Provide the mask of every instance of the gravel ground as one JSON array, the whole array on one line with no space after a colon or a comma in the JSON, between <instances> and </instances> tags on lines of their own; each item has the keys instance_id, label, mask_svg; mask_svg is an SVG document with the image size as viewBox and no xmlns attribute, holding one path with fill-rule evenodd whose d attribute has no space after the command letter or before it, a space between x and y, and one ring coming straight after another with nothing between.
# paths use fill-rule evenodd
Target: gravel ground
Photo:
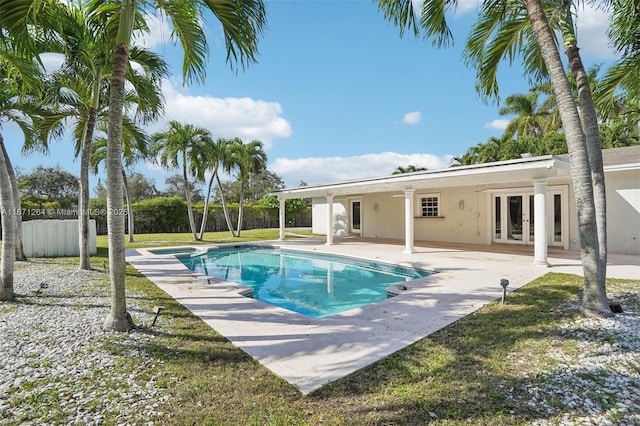
<instances>
[{"instance_id":1,"label":"gravel ground","mask_svg":"<svg viewBox=\"0 0 640 426\"><path fill-rule=\"evenodd\" d=\"M128 334L103 332L101 326L109 307L107 275L100 271L78 271L74 265L30 262L18 264L15 276L15 291L20 295L18 303L0 303L0 425L104 424L139 425L159 423L163 416L161 404L169 398L166 385L174 379L162 376L161 361L149 356L143 349L155 336L134 329ZM536 425L640 425L640 289L630 287L613 294L626 311L611 319L582 318L557 325L560 336L577 341L574 350L559 350L550 352L551 366L534 373L539 379L526 384L526 397L514 402L528 404L543 417ZM153 313L136 305L136 298L129 297L128 308L137 324L150 324ZM578 309L576 304L565 309Z\"/></svg>"},{"instance_id":2,"label":"gravel ground","mask_svg":"<svg viewBox=\"0 0 640 426\"><path fill-rule=\"evenodd\" d=\"M552 359L552 369L533 371L544 385L526 385L528 399L517 402L525 403L547 416L548 420L536 421L534 425L640 425L640 291L636 283L622 285L620 289L609 291L610 300L621 302L625 312L607 319L579 317L571 321L558 324L557 329L561 338L575 343L575 347L569 350L561 342L547 354ZM579 305L574 303L561 308L564 312L579 311Z\"/></svg>"},{"instance_id":3,"label":"gravel ground","mask_svg":"<svg viewBox=\"0 0 640 426\"><path fill-rule=\"evenodd\" d=\"M141 348L153 339L153 335L133 330L129 333L106 333L100 328L109 311L108 280L106 274L96 271L80 271L73 265L34 263L17 263L14 289L19 296L19 303L0 303L0 424L15 425L79 424L83 425L112 424L146 424L161 416L161 404L167 397L156 384L156 366L161 362L148 356ZM130 297L127 309L138 323L149 323L154 315L138 308Z\"/></svg>"}]
</instances>

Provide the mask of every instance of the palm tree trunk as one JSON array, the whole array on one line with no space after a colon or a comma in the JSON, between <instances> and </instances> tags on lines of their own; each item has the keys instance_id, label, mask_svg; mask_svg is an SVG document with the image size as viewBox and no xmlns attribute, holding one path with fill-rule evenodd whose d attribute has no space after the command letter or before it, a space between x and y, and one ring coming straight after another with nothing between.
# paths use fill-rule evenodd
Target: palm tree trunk
<instances>
[{"instance_id":1,"label":"palm tree trunk","mask_svg":"<svg viewBox=\"0 0 640 426\"><path fill-rule=\"evenodd\" d=\"M218 175L216 173L216 179L218 188L220 192L221 201L223 209L225 220L232 237L236 237L236 235L233 227L231 221L228 209L226 203L222 186Z\"/></svg>"},{"instance_id":2,"label":"palm tree trunk","mask_svg":"<svg viewBox=\"0 0 640 426\"><path fill-rule=\"evenodd\" d=\"M13 278L15 259L16 222L14 216L18 213L14 204L13 191L8 171L7 163L4 155L0 155L0 208L2 212L1 216L2 236L2 249L0 259L0 301L9 301L15 298ZM3 137L0 134L0 144L2 147L2 152L5 152Z\"/></svg>"},{"instance_id":3,"label":"palm tree trunk","mask_svg":"<svg viewBox=\"0 0 640 426\"><path fill-rule=\"evenodd\" d=\"M241 181L240 193L239 204L238 219L236 236L239 237L241 233L243 217L243 203L244 181Z\"/></svg>"},{"instance_id":4,"label":"palm tree trunk","mask_svg":"<svg viewBox=\"0 0 640 426\"><path fill-rule=\"evenodd\" d=\"M566 47L568 62L576 82L582 115L582 121L584 126L593 186L600 259L600 284L606 294L606 269L608 253L607 245L606 214L606 193L602 154L602 146L600 136L598 120L588 76L584 68L577 46L572 44Z\"/></svg>"},{"instance_id":5,"label":"palm tree trunk","mask_svg":"<svg viewBox=\"0 0 640 426\"><path fill-rule=\"evenodd\" d=\"M604 289L599 283L600 273L600 266L598 236L596 226L594 196L588 152L580 118L560 56L545 15L541 0L524 0L532 28L549 74L561 117L568 147L571 167L571 172L578 215L578 223L584 278L584 292L582 309L587 315L606 316L613 316Z\"/></svg>"},{"instance_id":6,"label":"palm tree trunk","mask_svg":"<svg viewBox=\"0 0 640 426\"><path fill-rule=\"evenodd\" d=\"M12 188L13 194L14 206L16 210L15 219L16 224L15 253L16 260L22 261L26 261L28 260L24 252L22 237L22 216L19 190L18 189L17 179L11 162L6 151L6 147L2 143L2 154L4 158Z\"/></svg>"},{"instance_id":7,"label":"palm tree trunk","mask_svg":"<svg viewBox=\"0 0 640 426\"><path fill-rule=\"evenodd\" d=\"M189 188L189 182L187 172L187 161L186 154L183 150L183 177L185 190L185 194L188 212L188 216L190 227L194 241L198 241L198 236L196 232L196 227L194 218L193 213L193 209L191 200L191 196Z\"/></svg>"},{"instance_id":8,"label":"palm tree trunk","mask_svg":"<svg viewBox=\"0 0 640 426\"><path fill-rule=\"evenodd\" d=\"M125 73L129 55L129 47L136 10L136 0L123 0L121 9L117 41L114 51L113 69L110 86L107 155L106 163L107 175L107 213L109 268L111 291L111 308L102 328L106 330L125 332L133 328L133 320L126 310L125 278L126 274L124 230L124 215L120 214L123 209L122 152L122 123L124 100Z\"/></svg>"},{"instance_id":9,"label":"palm tree trunk","mask_svg":"<svg viewBox=\"0 0 640 426\"><path fill-rule=\"evenodd\" d=\"M84 137L82 142L80 176L79 203L78 209L79 213L80 261L79 268L85 270L91 270L90 259L89 234L89 171L91 151L91 145L94 131L97 112L96 108L90 108Z\"/></svg>"},{"instance_id":10,"label":"palm tree trunk","mask_svg":"<svg viewBox=\"0 0 640 426\"><path fill-rule=\"evenodd\" d=\"M201 226L200 231L199 240L203 240L204 233L206 228L210 198L213 181L216 175L217 175L217 171L214 172L209 180L206 198L205 201L203 214Z\"/></svg>"},{"instance_id":11,"label":"palm tree trunk","mask_svg":"<svg viewBox=\"0 0 640 426\"><path fill-rule=\"evenodd\" d=\"M134 242L134 223L133 210L128 187L128 183L125 170L122 167L123 186L127 207L128 232L128 239L129 243Z\"/></svg>"}]
</instances>

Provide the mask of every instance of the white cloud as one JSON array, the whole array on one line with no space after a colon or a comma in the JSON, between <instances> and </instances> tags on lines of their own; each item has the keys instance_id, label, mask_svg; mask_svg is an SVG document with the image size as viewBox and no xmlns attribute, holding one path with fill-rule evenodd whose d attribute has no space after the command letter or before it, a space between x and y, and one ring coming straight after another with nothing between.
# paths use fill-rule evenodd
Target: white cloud
<instances>
[{"instance_id":1,"label":"white cloud","mask_svg":"<svg viewBox=\"0 0 640 426\"><path fill-rule=\"evenodd\" d=\"M399 166L405 167L411 165L418 167L424 167L430 170L445 168L450 166L453 156L440 157L429 154L401 154L392 152L376 153L350 157L313 157L296 159L278 158L269 165L270 170L282 177L288 187L297 187L301 181L311 184L322 184L348 180L389 175Z\"/></svg>"},{"instance_id":2,"label":"white cloud","mask_svg":"<svg viewBox=\"0 0 640 426\"><path fill-rule=\"evenodd\" d=\"M422 116L420 111L414 111L416 112L412 112L406 113L401 121L401 123L405 124L409 124L411 125L416 124L421 121Z\"/></svg>"},{"instance_id":3,"label":"white cloud","mask_svg":"<svg viewBox=\"0 0 640 426\"><path fill-rule=\"evenodd\" d=\"M159 46L170 40L171 30L168 21L165 16L162 15L158 16L149 14L145 14L145 20L149 28L149 33L137 31L134 35L134 43L135 45L149 49Z\"/></svg>"},{"instance_id":4,"label":"white cloud","mask_svg":"<svg viewBox=\"0 0 640 426\"><path fill-rule=\"evenodd\" d=\"M581 55L584 57L591 57L599 59L612 59L614 56L613 52L608 45L608 39L606 34L609 24L609 17L610 13L605 9L595 7L586 3L583 7L578 7L576 20L578 45L581 49Z\"/></svg>"},{"instance_id":5,"label":"white cloud","mask_svg":"<svg viewBox=\"0 0 640 426\"><path fill-rule=\"evenodd\" d=\"M215 138L231 138L238 137L246 141L257 139L263 142L266 150L271 148L273 139L289 137L292 133L291 124L282 116L282 106L277 102L271 102L249 98L218 98L206 95L202 96L192 96L181 92L166 79L163 83L163 93L165 97L165 115L161 122L155 123L149 131L154 132L163 130L168 122L172 120L195 125L208 129Z\"/></svg>"},{"instance_id":6,"label":"white cloud","mask_svg":"<svg viewBox=\"0 0 640 426\"><path fill-rule=\"evenodd\" d=\"M458 0L456 5L454 9L448 9L453 11L455 17L459 17L467 13L467 12L476 10L479 6L483 0ZM414 10L417 16L420 16L422 9L424 5L424 0L411 0Z\"/></svg>"},{"instance_id":7,"label":"white cloud","mask_svg":"<svg viewBox=\"0 0 640 426\"><path fill-rule=\"evenodd\" d=\"M508 125L510 122L510 120L504 119L497 119L490 122L486 123L485 122L484 128L487 129L492 129L505 130Z\"/></svg>"},{"instance_id":8,"label":"white cloud","mask_svg":"<svg viewBox=\"0 0 640 426\"><path fill-rule=\"evenodd\" d=\"M455 9L455 16L460 17L468 12L476 10L480 5L482 0L458 0L457 5Z\"/></svg>"},{"instance_id":9,"label":"white cloud","mask_svg":"<svg viewBox=\"0 0 640 426\"><path fill-rule=\"evenodd\" d=\"M610 11L601 5L600 7L584 2L574 11L578 15L575 19L578 41L582 56L598 59L611 59L615 57L614 52L610 49L608 39L606 34L609 24ZM483 0L458 0L456 7L454 11L454 15L457 19L470 12L477 11L481 5ZM421 10L424 0L412 0L413 5L416 10Z\"/></svg>"},{"instance_id":10,"label":"white cloud","mask_svg":"<svg viewBox=\"0 0 640 426\"><path fill-rule=\"evenodd\" d=\"M47 73L51 73L56 71L60 69L60 68L64 62L64 55L56 53L44 53L39 56Z\"/></svg>"}]
</instances>

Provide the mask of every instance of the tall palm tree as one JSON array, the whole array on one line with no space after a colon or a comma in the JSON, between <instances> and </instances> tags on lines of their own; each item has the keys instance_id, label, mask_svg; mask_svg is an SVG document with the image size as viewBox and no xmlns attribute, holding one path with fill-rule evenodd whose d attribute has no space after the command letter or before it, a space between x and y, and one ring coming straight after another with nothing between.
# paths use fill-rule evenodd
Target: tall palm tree
<instances>
[{"instance_id":1,"label":"tall palm tree","mask_svg":"<svg viewBox=\"0 0 640 426\"><path fill-rule=\"evenodd\" d=\"M207 152L206 148L211 138L209 131L201 127L194 126L190 124L182 124L172 119L166 131L156 133L152 136L153 146L150 153L166 169L175 169L181 167L190 226L194 240L199 240L196 228L191 197L189 176L197 177L202 175L204 157Z\"/></svg>"},{"instance_id":2,"label":"tall palm tree","mask_svg":"<svg viewBox=\"0 0 640 426\"><path fill-rule=\"evenodd\" d=\"M69 124L70 120L74 122L73 132L75 139L75 154L80 157L80 186L78 207L79 215L80 269L90 269L89 234L89 174L91 147L96 126L100 123L106 123L108 108L108 81L111 70L111 56L105 51L112 43L109 38L113 35L101 30L110 25L109 20L114 14L91 14L89 9L81 3L77 5L70 4L65 8L64 31L55 43L49 43L50 48L65 55L65 60L60 71L54 73L49 102L54 105L56 113L43 123L42 133L47 137L54 129L58 130ZM130 60L144 71L138 73L129 65L126 77L131 88L127 93L127 105L136 104L136 118L143 122L147 122L157 117L162 111L162 97L158 83L168 74L166 65L160 57L145 49L133 48Z\"/></svg>"},{"instance_id":3,"label":"tall palm tree","mask_svg":"<svg viewBox=\"0 0 640 426\"><path fill-rule=\"evenodd\" d=\"M267 158L261 141L254 140L246 144L237 139L235 143L230 146L230 159L227 165L227 171L236 170L238 179L240 183L239 208L236 236L240 236L243 220L243 212L244 190L246 186L250 181L253 175L260 173L266 168Z\"/></svg>"},{"instance_id":4,"label":"tall palm tree","mask_svg":"<svg viewBox=\"0 0 640 426\"><path fill-rule=\"evenodd\" d=\"M123 188L127 209L127 216L128 242L134 242L134 213L128 185L127 171L139 162L149 158L149 152L150 138L146 133L136 126L134 122L125 116L123 123L123 166L122 170L123 184ZM93 142L91 146L91 156L90 163L93 174L97 174L100 166L106 161L108 140L104 137L100 137ZM100 126L99 130L103 133L106 133L106 126Z\"/></svg>"},{"instance_id":5,"label":"tall palm tree","mask_svg":"<svg viewBox=\"0 0 640 426\"><path fill-rule=\"evenodd\" d=\"M16 208L14 202L12 186L9 177L8 168L5 155L4 140L0 133L0 146L2 150L0 154L0 207L2 210L1 220L2 230L2 251L0 259L0 301L14 300L15 295L13 277L15 258L16 227L14 218L17 214Z\"/></svg>"},{"instance_id":6,"label":"tall palm tree","mask_svg":"<svg viewBox=\"0 0 640 426\"><path fill-rule=\"evenodd\" d=\"M4 123L9 121L17 124L24 134L24 144L30 144L37 136L33 131L33 119L39 119L42 109L32 94L39 92L39 84L42 70L33 58L32 54L16 51L16 39L0 31L0 99L0 208L2 212L2 252L0 258L0 300L13 300L14 296L13 279L14 264L16 259L25 259L21 241L21 231L20 198L14 171L4 143L4 139L1 132ZM4 16L0 12L0 28L4 21Z\"/></svg>"},{"instance_id":7,"label":"tall palm tree","mask_svg":"<svg viewBox=\"0 0 640 426\"><path fill-rule=\"evenodd\" d=\"M573 0L553 0L552 5L557 7L560 17L559 23L563 34L565 51L572 74L575 80L579 103L578 103L582 117L582 124L591 176L593 191L595 215L598 244L598 263L599 285L602 289L599 299L603 309L608 308L605 289L606 271L608 253L607 246L606 203L606 194L604 168L602 153L602 143L600 137L599 120L596 110L589 75L584 66L579 50L573 18ZM545 62L549 61L549 56L545 56Z\"/></svg>"},{"instance_id":8,"label":"tall palm tree","mask_svg":"<svg viewBox=\"0 0 640 426\"><path fill-rule=\"evenodd\" d=\"M206 227L211 193L214 179L217 181L222 200L222 204L225 218L229 230L234 237L236 236L231 223L222 188L219 176L219 172L220 168L225 168L229 161L230 154L229 148L235 141L221 138L220 138L215 141L209 139L205 140L204 148L201 152L204 157L198 161L200 166L198 172L198 178L204 181L206 172L210 173L207 189L203 214L199 236L200 241L203 239Z\"/></svg>"},{"instance_id":9,"label":"tall palm tree","mask_svg":"<svg viewBox=\"0 0 640 426\"><path fill-rule=\"evenodd\" d=\"M469 63L478 68L478 87L485 88L483 93L497 92L496 72L501 59L506 57L511 58L517 50L522 48L525 67L535 78L549 77L558 106L572 164L571 170L577 207L583 265L585 277L583 307L584 313L605 316L611 314L606 295L605 285L606 271L606 220L603 171L599 132L588 79L578 53L570 12L571 1L549 0L546 4L539 0L527 0L523 3L494 0L483 4L478 22L472 31L467 46ZM551 27L559 29L565 40L565 49L576 84L582 115L581 119L571 85L561 61L556 34Z\"/></svg>"},{"instance_id":10,"label":"tall palm tree","mask_svg":"<svg viewBox=\"0 0 640 426\"><path fill-rule=\"evenodd\" d=\"M201 26L205 20L204 11L210 11L222 25L228 61L235 70L239 64L243 70L248 64L256 61L258 40L265 28L266 12L262 0L187 0L179 2L168 2L156 0L124 0L109 2L90 0L87 4L90 13L110 15L109 26L103 30L115 34L112 52L112 70L110 80L107 170L107 196L109 240L109 265L111 289L111 310L104 323L105 330L126 331L134 325L126 310L125 279L124 218L120 213L123 206L121 163L122 143L122 118L124 113L125 79L135 22L144 23L138 13L143 10L163 11L173 26L172 39L179 41L185 53L182 72L187 81L204 82L207 55L209 51L205 32ZM25 44L24 51L29 48L33 27L25 24L38 13L37 30L46 39L53 39L60 30L52 7L60 4L55 0L12 0L0 2L0 16L5 15L7 25L1 25Z\"/></svg>"},{"instance_id":11,"label":"tall palm tree","mask_svg":"<svg viewBox=\"0 0 640 426\"><path fill-rule=\"evenodd\" d=\"M122 207L123 200L121 171L122 131L121 125L123 113L125 65L129 56L134 22L139 3L135 0L120 0L119 7L119 24L114 49L110 88L107 163L107 191L110 273L112 292L112 306L110 314L105 321L104 328L109 330L126 331L132 326L131 316L126 313L125 284L124 228L123 215L112 214ZM202 26L204 9L210 10L222 24L227 51L227 60L233 66L239 62L243 69L248 63L256 61L257 41L263 30L266 18L264 3L260 0L247 0L239 2L234 0L188 0L180 3L176 8L176 2L161 2L157 1L141 2L140 7L155 7L163 11L174 26L174 34L185 51L183 69L183 75L190 81L194 80L203 81L205 74L205 62L208 51L207 41ZM109 7L98 4L97 9Z\"/></svg>"},{"instance_id":12,"label":"tall palm tree","mask_svg":"<svg viewBox=\"0 0 640 426\"><path fill-rule=\"evenodd\" d=\"M585 313L594 315L607 316L612 314L608 304L602 270L599 236L596 216L601 216L602 210L597 215L590 159L590 153L570 85L561 60L555 35L550 26L541 0L508 1L502 0L490 0L482 3L478 20L469 37L466 48L468 64L475 66L478 71L477 90L485 97L496 96L498 92L497 79L497 67L505 57L512 61L519 52L522 56L525 69L536 80L547 74L550 78L557 101L572 163L571 172L578 212L578 221L584 277L584 294L582 308ZM384 16L400 27L402 36L404 29L412 29L415 35L420 35L422 29L426 37L432 38L436 46L444 46L453 41L451 32L446 22L445 11L457 5L457 0L425 0L420 11L415 11L412 0L378 0L379 8L384 12ZM566 23L566 2L549 0L553 23Z\"/></svg>"}]
</instances>

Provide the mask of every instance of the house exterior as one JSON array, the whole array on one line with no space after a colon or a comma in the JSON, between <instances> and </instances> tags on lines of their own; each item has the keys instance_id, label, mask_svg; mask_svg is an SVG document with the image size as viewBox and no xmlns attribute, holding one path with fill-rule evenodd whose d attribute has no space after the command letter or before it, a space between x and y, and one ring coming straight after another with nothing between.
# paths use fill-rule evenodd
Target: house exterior
<instances>
[{"instance_id":1,"label":"house exterior","mask_svg":"<svg viewBox=\"0 0 640 426\"><path fill-rule=\"evenodd\" d=\"M558 247L567 250L579 250L577 216L568 155L536 157L404 174L279 190L273 193L280 201L280 237L284 239L284 200L291 198L313 198L313 233L327 234L327 244L333 244L334 236L355 235L370 238L404 239L404 252L413 253L415 241L479 244L509 244L532 245L534 249L534 264L547 265L547 247ZM611 253L640 254L640 145L603 150L607 205L608 248Z\"/></svg>"}]
</instances>

